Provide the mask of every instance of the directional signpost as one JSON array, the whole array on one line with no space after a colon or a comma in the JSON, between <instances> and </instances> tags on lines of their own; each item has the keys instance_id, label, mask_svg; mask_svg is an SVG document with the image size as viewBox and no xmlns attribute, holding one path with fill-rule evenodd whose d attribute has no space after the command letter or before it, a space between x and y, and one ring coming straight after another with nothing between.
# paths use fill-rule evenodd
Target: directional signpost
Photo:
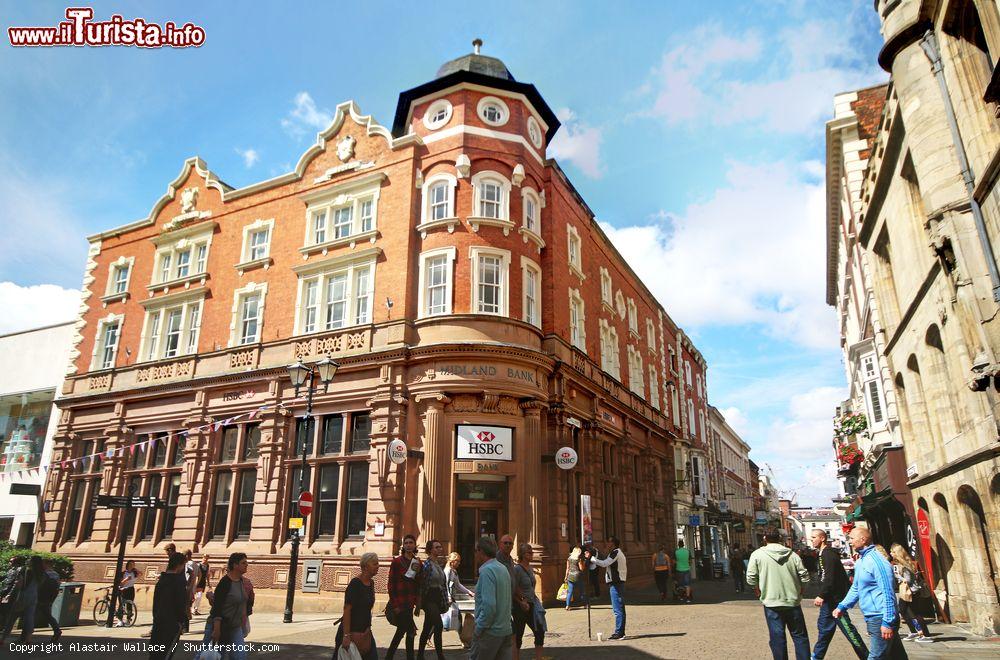
<instances>
[{"instance_id":1,"label":"directional signpost","mask_svg":"<svg viewBox=\"0 0 1000 660\"><path fill-rule=\"evenodd\" d=\"M125 509L120 517L120 527L119 550L116 565L114 584L111 595L111 604L108 611L107 627L111 629L120 596L118 587L123 565L126 544L128 511L135 508L166 509L166 502L154 496L140 496L135 494L138 489L138 483L130 485L130 494L125 496L95 495L92 502L92 506L96 507L116 509Z\"/></svg>"}]
</instances>

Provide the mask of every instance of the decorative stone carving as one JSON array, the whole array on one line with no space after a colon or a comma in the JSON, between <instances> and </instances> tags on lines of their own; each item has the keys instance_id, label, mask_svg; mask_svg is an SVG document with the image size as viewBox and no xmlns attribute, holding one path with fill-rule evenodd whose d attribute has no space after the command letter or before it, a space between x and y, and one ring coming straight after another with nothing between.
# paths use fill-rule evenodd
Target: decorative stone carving
<instances>
[{"instance_id":1,"label":"decorative stone carving","mask_svg":"<svg viewBox=\"0 0 1000 660\"><path fill-rule=\"evenodd\" d=\"M355 151L356 139L352 136L346 136L337 143L336 150L337 155L340 160L345 163L351 159L354 155Z\"/></svg>"},{"instance_id":2,"label":"decorative stone carving","mask_svg":"<svg viewBox=\"0 0 1000 660\"><path fill-rule=\"evenodd\" d=\"M517 415L519 412L517 400L511 397L503 396L500 400L497 410L500 414L511 415Z\"/></svg>"},{"instance_id":3,"label":"decorative stone carving","mask_svg":"<svg viewBox=\"0 0 1000 660\"><path fill-rule=\"evenodd\" d=\"M456 160L456 169L458 178L466 178L470 175L471 169L471 162L468 156L463 153L458 156Z\"/></svg>"},{"instance_id":4,"label":"decorative stone carving","mask_svg":"<svg viewBox=\"0 0 1000 660\"><path fill-rule=\"evenodd\" d=\"M486 413L497 413L500 403L501 397L496 394L484 392L482 396L482 410Z\"/></svg>"},{"instance_id":5,"label":"decorative stone carving","mask_svg":"<svg viewBox=\"0 0 1000 660\"><path fill-rule=\"evenodd\" d=\"M181 210L182 214L190 213L195 211L199 194L199 190L196 186L182 190L181 195Z\"/></svg>"},{"instance_id":6,"label":"decorative stone carving","mask_svg":"<svg viewBox=\"0 0 1000 660\"><path fill-rule=\"evenodd\" d=\"M513 169L511 181L513 186L520 187L525 177L525 169L523 165L519 163Z\"/></svg>"},{"instance_id":7,"label":"decorative stone carving","mask_svg":"<svg viewBox=\"0 0 1000 660\"><path fill-rule=\"evenodd\" d=\"M229 359L229 365L230 369L252 367L255 365L256 350L249 350L230 354Z\"/></svg>"},{"instance_id":8,"label":"decorative stone carving","mask_svg":"<svg viewBox=\"0 0 1000 660\"><path fill-rule=\"evenodd\" d=\"M342 353L367 351L370 344L370 333L367 329L359 332L347 332L332 336L320 338L314 338L294 343L294 350L296 358L303 360L310 357L320 355L332 355Z\"/></svg>"},{"instance_id":9,"label":"decorative stone carving","mask_svg":"<svg viewBox=\"0 0 1000 660\"><path fill-rule=\"evenodd\" d=\"M452 398L451 409L455 412L478 412L480 409L479 397L471 394L457 394Z\"/></svg>"},{"instance_id":10,"label":"decorative stone carving","mask_svg":"<svg viewBox=\"0 0 1000 660\"><path fill-rule=\"evenodd\" d=\"M91 376L88 380L88 389L93 390L106 389L110 387L111 383L111 373L94 376Z\"/></svg>"},{"instance_id":11,"label":"decorative stone carving","mask_svg":"<svg viewBox=\"0 0 1000 660\"><path fill-rule=\"evenodd\" d=\"M136 383L146 383L175 378L187 377L192 375L193 372L194 360L186 360L188 361L177 362L161 365L154 365L136 372Z\"/></svg>"}]
</instances>

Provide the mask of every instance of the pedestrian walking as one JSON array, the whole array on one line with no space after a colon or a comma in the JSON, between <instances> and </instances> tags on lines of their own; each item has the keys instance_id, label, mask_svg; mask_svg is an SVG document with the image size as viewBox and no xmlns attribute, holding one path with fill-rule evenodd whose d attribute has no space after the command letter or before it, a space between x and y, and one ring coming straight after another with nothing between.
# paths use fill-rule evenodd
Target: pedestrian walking
<instances>
[{"instance_id":1,"label":"pedestrian walking","mask_svg":"<svg viewBox=\"0 0 1000 660\"><path fill-rule=\"evenodd\" d=\"M168 560L167 569L161 573L154 589L152 610L153 620L150 638L151 649L149 655L150 660L165 660L171 655L179 639L183 625L187 618L187 602L186 581L184 576L185 562L184 556L176 553Z\"/></svg>"},{"instance_id":2,"label":"pedestrian walking","mask_svg":"<svg viewBox=\"0 0 1000 660\"><path fill-rule=\"evenodd\" d=\"M566 571L564 579L567 586L565 610L571 610L574 597L575 595L586 601L586 588L582 580L585 570L581 564L582 551L579 545L574 545L567 559Z\"/></svg>"},{"instance_id":3,"label":"pedestrian walking","mask_svg":"<svg viewBox=\"0 0 1000 660\"><path fill-rule=\"evenodd\" d=\"M354 644L363 660L378 660L378 653L372 630L372 612L375 602L374 577L379 572L379 562L377 554L373 552L366 552L360 558L360 574L350 581L345 593L343 614L335 638L335 649L347 649ZM333 655L336 660L339 651L335 650Z\"/></svg>"},{"instance_id":4,"label":"pedestrian walking","mask_svg":"<svg viewBox=\"0 0 1000 660\"><path fill-rule=\"evenodd\" d=\"M906 622L910 632L902 641L915 641L919 643L933 643L925 620L914 608L914 604L930 597L930 591L916 562L900 544L893 544L890 549L890 554L893 559L893 567L898 583L898 609L901 620Z\"/></svg>"},{"instance_id":5,"label":"pedestrian walking","mask_svg":"<svg viewBox=\"0 0 1000 660\"><path fill-rule=\"evenodd\" d=\"M608 555L605 559L592 559L594 563L606 569L605 580L609 587L609 593L615 620L615 630L608 640L619 640L625 638L626 618L626 610L624 601L625 591L625 584L627 576L627 563L625 555L621 549L619 539L612 535L608 541L609 550Z\"/></svg>"},{"instance_id":6,"label":"pedestrian walking","mask_svg":"<svg viewBox=\"0 0 1000 660\"><path fill-rule=\"evenodd\" d=\"M442 618L442 625L444 630L451 630L460 631L462 626L462 614L455 602L459 600L463 600L474 595L474 591L462 584L458 573L458 569L461 563L461 556L456 552L451 552L448 556L446 566L444 570L448 587L449 611Z\"/></svg>"},{"instance_id":7,"label":"pedestrian walking","mask_svg":"<svg viewBox=\"0 0 1000 660\"><path fill-rule=\"evenodd\" d=\"M808 583L809 576L799 556L780 543L781 537L777 530L770 530L765 534L766 545L751 554L746 575L746 584L759 589L759 598L763 605L769 632L769 643L774 660L788 660L786 628L792 637L796 660L809 660L810 656L808 633L800 605L803 584Z\"/></svg>"},{"instance_id":8,"label":"pedestrian walking","mask_svg":"<svg viewBox=\"0 0 1000 660\"><path fill-rule=\"evenodd\" d=\"M230 554L227 564L227 573L219 580L215 590L210 613L207 621L203 643L219 650L223 657L235 660L246 660L247 654L243 647L248 626L248 618L252 611L252 594L244 578L248 569L247 554L240 552ZM184 576L185 598L187 598L187 580ZM181 554L182 567L186 562ZM182 577L185 569L181 570ZM185 600L185 614L187 604Z\"/></svg>"},{"instance_id":9,"label":"pedestrian walking","mask_svg":"<svg viewBox=\"0 0 1000 660\"><path fill-rule=\"evenodd\" d=\"M692 592L690 584L691 559L690 550L686 548L683 540L679 540L674 553L675 560L674 569L674 578L678 588L684 587L684 598L685 602L690 603L692 599Z\"/></svg>"},{"instance_id":10,"label":"pedestrian walking","mask_svg":"<svg viewBox=\"0 0 1000 660\"><path fill-rule=\"evenodd\" d=\"M125 612L125 601L135 601L135 590L134 585L138 578L139 574L136 568L134 560L128 560L121 574L117 585L119 592L114 627L120 627L126 624L123 619Z\"/></svg>"},{"instance_id":11,"label":"pedestrian walking","mask_svg":"<svg viewBox=\"0 0 1000 660\"><path fill-rule=\"evenodd\" d=\"M823 660L838 626L859 659L864 660L868 657L868 649L862 637L845 612L839 619L833 618L832 613L837 604L843 599L849 588L849 581L838 551L829 544L826 531L821 529L813 529L810 535L810 543L818 552L819 593L814 600L814 605L820 608L817 624L817 639L812 656L815 660Z\"/></svg>"},{"instance_id":12,"label":"pedestrian walking","mask_svg":"<svg viewBox=\"0 0 1000 660\"><path fill-rule=\"evenodd\" d=\"M60 588L60 576L54 569L50 561L43 559L42 566L44 577L39 587L38 604L38 611L36 615L36 621L43 625L49 625L53 633L52 642L58 642L62 632L57 619L52 613L52 606L59 594Z\"/></svg>"},{"instance_id":13,"label":"pedestrian walking","mask_svg":"<svg viewBox=\"0 0 1000 660\"><path fill-rule=\"evenodd\" d=\"M25 566L21 568L17 576L13 596L14 604L8 614L7 620L0 641L0 645L11 632L19 616L21 619L21 632L17 641L29 644L34 630L35 616L38 604L39 587L45 576L41 558L37 555L33 555L27 561Z\"/></svg>"},{"instance_id":14,"label":"pedestrian walking","mask_svg":"<svg viewBox=\"0 0 1000 660\"><path fill-rule=\"evenodd\" d=\"M893 570L889 563L873 546L870 529L856 526L849 534L850 545L858 552L859 557L854 566L854 580L845 598L841 600L832 614L836 619L852 607L858 604L864 617L870 640L870 651L869 660L908 658L898 635L899 618L897 612Z\"/></svg>"},{"instance_id":15,"label":"pedestrian walking","mask_svg":"<svg viewBox=\"0 0 1000 660\"><path fill-rule=\"evenodd\" d=\"M497 561L497 545L488 537L481 537L476 544L475 560L479 565L479 576L475 590L475 627L471 645L470 660L509 660L511 656L511 644L512 628L511 619L512 603L510 574L504 565Z\"/></svg>"},{"instance_id":16,"label":"pedestrian walking","mask_svg":"<svg viewBox=\"0 0 1000 660\"><path fill-rule=\"evenodd\" d=\"M512 582L514 578L514 567L515 563L512 557L514 546L514 541L511 535L505 533L500 539L496 560L507 569Z\"/></svg>"},{"instance_id":17,"label":"pedestrian walking","mask_svg":"<svg viewBox=\"0 0 1000 660\"><path fill-rule=\"evenodd\" d=\"M415 557L416 539L412 534L407 534L403 540L400 555L393 559L389 571L388 584L389 602L387 612L391 612L390 623L396 627L396 631L387 650L385 660L391 660L400 642L405 639L407 660L414 660L414 640L416 632L416 625L413 618L415 608L419 602L419 579L422 568L420 561Z\"/></svg>"},{"instance_id":18,"label":"pedestrian walking","mask_svg":"<svg viewBox=\"0 0 1000 660\"><path fill-rule=\"evenodd\" d=\"M729 560L730 568L730 572L733 578L735 589L737 593L742 593L746 591L745 572L745 566L743 553L740 549L739 543L734 543Z\"/></svg>"},{"instance_id":19,"label":"pedestrian walking","mask_svg":"<svg viewBox=\"0 0 1000 660\"><path fill-rule=\"evenodd\" d=\"M541 660L546 628L545 611L535 592L536 578L530 562L534 559L532 546L528 543L521 543L518 549L518 561L514 568L515 580L512 587L513 611L513 630L514 638L512 660L520 660L520 651L526 625L534 634L534 652L535 660Z\"/></svg>"},{"instance_id":20,"label":"pedestrian walking","mask_svg":"<svg viewBox=\"0 0 1000 660\"><path fill-rule=\"evenodd\" d=\"M661 544L658 548L658 551L652 555L652 564L655 583L660 594L660 598L661 602L666 600L667 596L668 585L671 568L671 562L665 546Z\"/></svg>"},{"instance_id":21,"label":"pedestrian walking","mask_svg":"<svg viewBox=\"0 0 1000 660\"><path fill-rule=\"evenodd\" d=\"M25 559L24 555L15 555L10 557L6 571L3 578L0 582L0 631L5 630L6 628L8 617L12 615L16 601L16 591L18 582L22 575Z\"/></svg>"},{"instance_id":22,"label":"pedestrian walking","mask_svg":"<svg viewBox=\"0 0 1000 660\"><path fill-rule=\"evenodd\" d=\"M424 660L424 653L428 641L432 636L438 659L444 660L442 637L443 629L442 616L450 607L447 578L441 565L444 558L443 544L436 540L432 540L427 543L425 548L428 558L423 565L420 581L420 595L419 608L423 610L424 622L419 639L418 652L418 660Z\"/></svg>"},{"instance_id":23,"label":"pedestrian walking","mask_svg":"<svg viewBox=\"0 0 1000 660\"><path fill-rule=\"evenodd\" d=\"M210 563L208 555L203 555L200 565L200 570L198 579L195 590L193 609L193 615L202 615L199 610L200 604L206 590L211 588L210 577L209 579Z\"/></svg>"}]
</instances>

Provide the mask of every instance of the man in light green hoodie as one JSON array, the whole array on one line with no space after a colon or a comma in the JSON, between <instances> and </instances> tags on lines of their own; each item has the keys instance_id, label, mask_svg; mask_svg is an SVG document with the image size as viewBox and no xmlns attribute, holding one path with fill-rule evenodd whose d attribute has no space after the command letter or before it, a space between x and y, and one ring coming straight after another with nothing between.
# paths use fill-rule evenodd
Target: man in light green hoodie
<instances>
[{"instance_id":1,"label":"man in light green hoodie","mask_svg":"<svg viewBox=\"0 0 1000 660\"><path fill-rule=\"evenodd\" d=\"M796 660L810 660L810 646L807 629L801 608L802 586L809 581L809 574L798 555L780 543L781 537L777 530L769 530L765 536L766 545L751 554L746 573L746 583L757 590L764 609L770 636L770 646L774 660L787 660L788 656L785 629L789 631L793 640Z\"/></svg>"}]
</instances>

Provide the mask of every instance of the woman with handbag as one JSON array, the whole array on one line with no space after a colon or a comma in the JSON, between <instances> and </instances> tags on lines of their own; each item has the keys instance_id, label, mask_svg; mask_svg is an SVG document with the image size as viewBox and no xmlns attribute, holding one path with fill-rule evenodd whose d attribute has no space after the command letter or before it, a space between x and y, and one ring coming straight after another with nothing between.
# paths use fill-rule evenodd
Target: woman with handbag
<instances>
[{"instance_id":1,"label":"woman with handbag","mask_svg":"<svg viewBox=\"0 0 1000 660\"><path fill-rule=\"evenodd\" d=\"M567 566L564 580L567 586L565 610L571 610L574 593L582 593L582 598L586 600L586 588L581 582L581 555L582 551L578 545L574 545L567 559Z\"/></svg>"},{"instance_id":2,"label":"woman with handbag","mask_svg":"<svg viewBox=\"0 0 1000 660\"><path fill-rule=\"evenodd\" d=\"M342 618L336 634L336 649L333 660L344 657L351 658L351 646L356 649L358 656L364 660L377 660L378 654L372 631L372 610L375 604L374 577L379 572L379 562L377 554L373 552L366 552L360 558L360 574L351 580L345 593L344 609Z\"/></svg>"},{"instance_id":3,"label":"woman with handbag","mask_svg":"<svg viewBox=\"0 0 1000 660\"><path fill-rule=\"evenodd\" d=\"M431 540L425 545L428 558L424 563L420 583L420 607L424 612L424 622L419 640L418 651L418 660L424 660L424 652L428 641L432 635L437 654L438 660L444 660L442 636L443 630L442 614L449 609L448 582L443 568L439 562L443 560L444 554L443 544L436 540Z\"/></svg>"},{"instance_id":4,"label":"woman with handbag","mask_svg":"<svg viewBox=\"0 0 1000 660\"><path fill-rule=\"evenodd\" d=\"M534 633L535 660L541 660L546 629L545 622L545 612L535 592L536 578L530 564L533 559L533 549L529 543L519 544L518 562L514 567L514 582L512 590L513 610L513 627L514 639L512 660L520 660L520 650L526 625Z\"/></svg>"},{"instance_id":5,"label":"woman with handbag","mask_svg":"<svg viewBox=\"0 0 1000 660\"><path fill-rule=\"evenodd\" d=\"M892 544L891 549L892 563L898 584L898 609L900 617L906 624L911 632L905 637L900 637L904 641L915 641L921 643L933 643L926 623L922 616L913 609L913 602L929 597L929 591L923 578L918 565L904 548L898 544Z\"/></svg>"}]
</instances>

